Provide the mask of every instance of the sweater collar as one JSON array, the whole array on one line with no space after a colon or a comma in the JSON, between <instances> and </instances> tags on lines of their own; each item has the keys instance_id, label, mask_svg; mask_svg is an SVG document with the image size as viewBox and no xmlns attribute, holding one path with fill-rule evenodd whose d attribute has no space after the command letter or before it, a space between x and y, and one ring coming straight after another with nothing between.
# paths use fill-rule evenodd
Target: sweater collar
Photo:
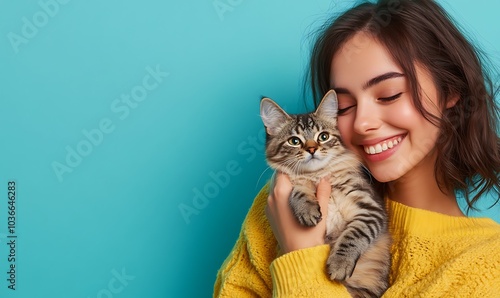
<instances>
[{"instance_id":1,"label":"sweater collar","mask_svg":"<svg viewBox=\"0 0 500 298\"><path fill-rule=\"evenodd\" d=\"M500 228L500 225L490 218L477 218L452 216L417 208L407 206L386 198L386 203L389 216L389 228L392 234L397 233L420 235L431 235L438 236L444 233L454 233L463 235L473 233L475 234L480 233L487 232L488 228L493 227L497 230Z\"/></svg>"}]
</instances>

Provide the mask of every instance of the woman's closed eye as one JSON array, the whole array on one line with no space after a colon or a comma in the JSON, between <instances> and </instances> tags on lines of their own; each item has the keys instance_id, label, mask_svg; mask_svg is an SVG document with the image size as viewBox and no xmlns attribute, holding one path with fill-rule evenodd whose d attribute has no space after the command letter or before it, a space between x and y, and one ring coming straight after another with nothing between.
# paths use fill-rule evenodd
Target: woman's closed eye
<instances>
[{"instance_id":1,"label":"woman's closed eye","mask_svg":"<svg viewBox=\"0 0 500 298\"><path fill-rule=\"evenodd\" d=\"M378 100L384 102L388 102L398 99L403 93L404 92L400 92L396 94L388 97L382 97L378 98Z\"/></svg>"},{"instance_id":2,"label":"woman's closed eye","mask_svg":"<svg viewBox=\"0 0 500 298\"><path fill-rule=\"evenodd\" d=\"M341 116L347 113L350 109L355 107L356 105L356 103L353 102L349 103L343 104L343 107L339 107L338 112L338 116ZM385 97L381 97L377 98L377 100L383 103L388 103L397 99L404 93L402 92L400 92L391 96Z\"/></svg>"},{"instance_id":3,"label":"woman's closed eye","mask_svg":"<svg viewBox=\"0 0 500 298\"><path fill-rule=\"evenodd\" d=\"M343 115L344 114L349 111L349 109L353 108L354 107L355 107L354 103L353 105L348 106L344 108L339 108L337 114L339 116Z\"/></svg>"}]
</instances>

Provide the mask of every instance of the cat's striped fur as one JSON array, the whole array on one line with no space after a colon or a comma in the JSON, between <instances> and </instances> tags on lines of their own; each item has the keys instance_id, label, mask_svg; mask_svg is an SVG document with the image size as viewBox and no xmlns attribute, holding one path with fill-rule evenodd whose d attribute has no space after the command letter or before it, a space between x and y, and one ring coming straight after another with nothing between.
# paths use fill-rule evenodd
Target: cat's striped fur
<instances>
[{"instance_id":1,"label":"cat's striped fur","mask_svg":"<svg viewBox=\"0 0 500 298\"><path fill-rule=\"evenodd\" d=\"M275 170L288 174L294 186L290 199L290 205L295 216L302 225L313 226L320 222L322 215L315 195L317 182L322 178L327 176L333 189L328 208L326 243L330 244L331 249L327 264L327 272L331 280L342 282L353 297L380 297L388 287L388 277L390 266L390 238L387 228L387 217L383 201L372 188L357 156L350 151L342 144L337 126L337 116L338 106L335 92L332 90L327 93L314 113L295 115L289 115L268 97L261 100L261 117L266 128L266 155L268 164Z\"/></svg>"}]
</instances>

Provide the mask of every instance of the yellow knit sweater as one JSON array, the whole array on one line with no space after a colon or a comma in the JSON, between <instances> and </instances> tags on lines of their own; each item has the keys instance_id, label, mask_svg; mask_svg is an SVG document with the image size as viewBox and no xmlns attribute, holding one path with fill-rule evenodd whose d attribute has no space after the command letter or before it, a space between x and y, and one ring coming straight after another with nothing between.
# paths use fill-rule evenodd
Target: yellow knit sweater
<instances>
[{"instance_id":1,"label":"yellow knit sweater","mask_svg":"<svg viewBox=\"0 0 500 298\"><path fill-rule=\"evenodd\" d=\"M454 217L406 206L389 200L388 204L390 229L393 239L392 253L391 286L382 297L482 297L500 297L500 225L488 218L476 218ZM276 258L276 241L265 215L265 206L268 194L268 188L264 187L255 200L245 220L239 237L233 249L219 270L214 288L214 297L350 297L345 288L338 283L329 281L324 270L329 251L328 245L324 245L295 251Z\"/></svg>"}]
</instances>

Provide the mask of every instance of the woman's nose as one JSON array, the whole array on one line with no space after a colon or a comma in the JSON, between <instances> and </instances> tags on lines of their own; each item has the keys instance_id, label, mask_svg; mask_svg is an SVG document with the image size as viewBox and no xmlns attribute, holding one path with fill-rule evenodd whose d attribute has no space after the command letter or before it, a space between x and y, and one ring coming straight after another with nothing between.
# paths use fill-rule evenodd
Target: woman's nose
<instances>
[{"instance_id":1,"label":"woman's nose","mask_svg":"<svg viewBox=\"0 0 500 298\"><path fill-rule=\"evenodd\" d=\"M377 108L377 104L368 100L363 101L358 101L355 112L354 126L353 128L356 133L361 134L365 134L371 131L379 128L382 121L380 118L380 114Z\"/></svg>"}]
</instances>

